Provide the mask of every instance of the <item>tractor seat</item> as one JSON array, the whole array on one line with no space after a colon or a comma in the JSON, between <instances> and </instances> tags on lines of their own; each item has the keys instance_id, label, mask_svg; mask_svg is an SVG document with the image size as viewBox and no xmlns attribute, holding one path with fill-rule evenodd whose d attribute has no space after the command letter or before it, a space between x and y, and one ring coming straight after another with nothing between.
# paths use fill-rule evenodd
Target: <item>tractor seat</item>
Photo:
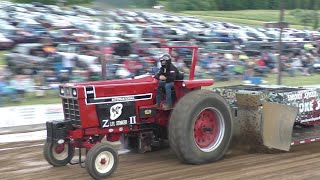
<instances>
[{"instance_id":1,"label":"tractor seat","mask_svg":"<svg viewBox=\"0 0 320 180\"><path fill-rule=\"evenodd\" d=\"M184 72L179 72L179 74L177 74L176 80L183 80L184 78Z\"/></svg>"}]
</instances>

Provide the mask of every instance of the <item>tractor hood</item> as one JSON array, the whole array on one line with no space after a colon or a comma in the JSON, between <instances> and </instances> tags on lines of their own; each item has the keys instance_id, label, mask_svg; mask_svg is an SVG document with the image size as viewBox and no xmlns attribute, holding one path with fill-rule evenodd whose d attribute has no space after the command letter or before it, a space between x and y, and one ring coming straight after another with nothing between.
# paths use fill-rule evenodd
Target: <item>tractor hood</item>
<instances>
[{"instance_id":1,"label":"tractor hood","mask_svg":"<svg viewBox=\"0 0 320 180\"><path fill-rule=\"evenodd\" d=\"M87 103L95 103L110 101L118 102L121 101L131 101L135 99L151 99L152 94L157 86L158 80L153 77L149 75L142 76L138 76L131 79L125 79L111 80L90 82L76 83L67 83L59 86L59 93L60 97L65 98L86 99Z\"/></svg>"}]
</instances>

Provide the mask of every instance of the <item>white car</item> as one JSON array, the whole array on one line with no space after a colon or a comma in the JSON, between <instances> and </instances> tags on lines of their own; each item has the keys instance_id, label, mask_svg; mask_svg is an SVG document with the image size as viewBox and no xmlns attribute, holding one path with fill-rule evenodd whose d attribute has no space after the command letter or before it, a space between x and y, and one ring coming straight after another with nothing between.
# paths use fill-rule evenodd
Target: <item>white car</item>
<instances>
[{"instance_id":1,"label":"white car","mask_svg":"<svg viewBox=\"0 0 320 180\"><path fill-rule=\"evenodd\" d=\"M4 35L0 33L0 50L5 50L9 49L13 47L14 43L11 39L6 38Z\"/></svg>"},{"instance_id":2,"label":"white car","mask_svg":"<svg viewBox=\"0 0 320 180\"><path fill-rule=\"evenodd\" d=\"M192 32L203 32L203 29L193 27L193 26L187 23L180 23L176 24L176 26L185 31Z\"/></svg>"},{"instance_id":3,"label":"white car","mask_svg":"<svg viewBox=\"0 0 320 180\"><path fill-rule=\"evenodd\" d=\"M304 39L302 38L297 38L293 36L289 33L283 33L282 36L282 41L289 42L297 42L304 41ZM276 41L278 41L279 40L280 32L276 31L268 31L267 30L266 35L272 38Z\"/></svg>"},{"instance_id":4,"label":"white car","mask_svg":"<svg viewBox=\"0 0 320 180\"><path fill-rule=\"evenodd\" d=\"M166 18L168 22L181 22L182 21L181 18L177 17L178 16L165 15Z\"/></svg>"},{"instance_id":5,"label":"white car","mask_svg":"<svg viewBox=\"0 0 320 180\"><path fill-rule=\"evenodd\" d=\"M296 41L301 42L299 41L304 41L304 38L298 38L291 35L291 33L283 33L282 36L282 41L295 42Z\"/></svg>"},{"instance_id":6,"label":"white car","mask_svg":"<svg viewBox=\"0 0 320 180\"><path fill-rule=\"evenodd\" d=\"M98 30L100 31L95 31L92 36L92 39L101 40L105 38L117 38L115 39L119 38L119 37L123 31L113 30L102 31Z\"/></svg>"},{"instance_id":7,"label":"white car","mask_svg":"<svg viewBox=\"0 0 320 180\"><path fill-rule=\"evenodd\" d=\"M315 72L320 72L320 60L316 60L314 63L313 68Z\"/></svg>"},{"instance_id":8,"label":"white car","mask_svg":"<svg viewBox=\"0 0 320 180\"><path fill-rule=\"evenodd\" d=\"M256 39L254 38L249 36L243 31L236 30L231 32L232 36L230 37L239 38L244 42L253 41Z\"/></svg>"}]
</instances>

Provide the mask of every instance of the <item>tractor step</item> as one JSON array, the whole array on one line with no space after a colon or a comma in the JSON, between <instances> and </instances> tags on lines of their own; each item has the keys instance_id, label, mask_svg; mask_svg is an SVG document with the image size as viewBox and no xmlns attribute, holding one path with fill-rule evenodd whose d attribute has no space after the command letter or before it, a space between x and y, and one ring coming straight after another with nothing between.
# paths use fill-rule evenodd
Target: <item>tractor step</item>
<instances>
[{"instance_id":1,"label":"tractor step","mask_svg":"<svg viewBox=\"0 0 320 180\"><path fill-rule=\"evenodd\" d=\"M142 108L146 108L146 107L150 108L154 108L158 110L167 111L173 110L173 106L172 106L168 109L164 109L163 106L163 104L161 104L160 107L156 105L146 106L141 106L140 109Z\"/></svg>"},{"instance_id":2,"label":"tractor step","mask_svg":"<svg viewBox=\"0 0 320 180\"><path fill-rule=\"evenodd\" d=\"M320 141L320 125L313 125L315 126L307 127L300 127L298 126L294 127L292 138L291 146L292 145L296 145L310 143Z\"/></svg>"},{"instance_id":3,"label":"tractor step","mask_svg":"<svg viewBox=\"0 0 320 180\"><path fill-rule=\"evenodd\" d=\"M173 107L169 108L170 109L165 109L161 107L156 108L159 110L166 111L174 110L173 109Z\"/></svg>"}]
</instances>

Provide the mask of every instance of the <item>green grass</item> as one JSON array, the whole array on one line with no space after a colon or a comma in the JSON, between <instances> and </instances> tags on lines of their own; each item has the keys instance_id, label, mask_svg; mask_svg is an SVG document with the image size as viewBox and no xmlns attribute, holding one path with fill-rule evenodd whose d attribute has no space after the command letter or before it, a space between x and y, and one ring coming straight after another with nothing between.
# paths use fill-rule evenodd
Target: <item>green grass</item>
<instances>
[{"instance_id":1,"label":"green grass","mask_svg":"<svg viewBox=\"0 0 320 180\"><path fill-rule=\"evenodd\" d=\"M320 74L314 74L311 76L304 76L298 75L295 77L290 77L285 73L283 73L282 82L281 86L282 85L289 86L296 86L315 85L320 84L319 80L320 78ZM214 87L219 87L235 85L243 84L243 80L231 80L233 81L221 82L216 82L214 85ZM272 85L276 85L277 83L277 74L269 74L268 77L264 78L265 81L267 81L266 85L267 84Z\"/></svg>"},{"instance_id":2,"label":"green grass","mask_svg":"<svg viewBox=\"0 0 320 180\"><path fill-rule=\"evenodd\" d=\"M46 95L43 97L36 97L34 93L27 93L24 99L20 101L15 102L11 102L7 99L5 99L4 106L17 106L28 105L45 104L52 104L61 103L61 99L59 97L57 92L55 91L46 91Z\"/></svg>"},{"instance_id":3,"label":"green grass","mask_svg":"<svg viewBox=\"0 0 320 180\"><path fill-rule=\"evenodd\" d=\"M4 58L5 51L0 51L0 65L5 65L6 64Z\"/></svg>"},{"instance_id":4,"label":"green grass","mask_svg":"<svg viewBox=\"0 0 320 180\"><path fill-rule=\"evenodd\" d=\"M279 21L279 11L275 10L240 10L236 11L183 11L178 14L185 15L191 15L200 18L204 18L204 19L221 21L240 24L242 25L261 26L262 26L264 22L275 22ZM299 29L303 29L304 28L303 24L298 21L294 16L290 15L290 10L286 10L284 20L290 24L290 27ZM307 28L312 28L309 26L307 26Z\"/></svg>"}]
</instances>

